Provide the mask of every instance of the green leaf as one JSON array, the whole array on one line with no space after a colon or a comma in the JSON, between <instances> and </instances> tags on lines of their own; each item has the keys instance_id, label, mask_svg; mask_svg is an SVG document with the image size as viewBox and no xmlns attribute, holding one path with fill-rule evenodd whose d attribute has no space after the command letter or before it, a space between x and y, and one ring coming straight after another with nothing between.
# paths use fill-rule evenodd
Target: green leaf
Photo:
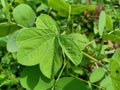
<instances>
[{"instance_id":1,"label":"green leaf","mask_svg":"<svg viewBox=\"0 0 120 90\"><path fill-rule=\"evenodd\" d=\"M112 59L119 60L120 58L120 48L118 48L115 52L113 56L112 55Z\"/></svg>"},{"instance_id":2,"label":"green leaf","mask_svg":"<svg viewBox=\"0 0 120 90\"><path fill-rule=\"evenodd\" d=\"M54 57L55 51L55 42L54 42L56 34L52 31L48 29L42 29L31 28L27 29L23 29L19 34L17 38L17 43L18 41L19 47L17 56L18 58L18 62L22 64L23 65L32 66L30 65L35 65L40 63L41 66L45 62L44 67L41 68L42 72L45 68L47 68L48 69L44 71L44 75L46 71L48 73L44 76L46 76L50 78L52 73L52 69ZM49 66L47 65L51 66L48 68L47 67Z\"/></svg>"},{"instance_id":3,"label":"green leaf","mask_svg":"<svg viewBox=\"0 0 120 90\"><path fill-rule=\"evenodd\" d=\"M98 23L99 32L100 36L102 36L106 23L106 16L105 11L103 11L100 13L99 20L99 25Z\"/></svg>"},{"instance_id":4,"label":"green leaf","mask_svg":"<svg viewBox=\"0 0 120 90\"><path fill-rule=\"evenodd\" d=\"M70 37L74 43L78 46L79 46L79 49L82 50L83 50L88 42L88 40L86 36L78 33L71 33L73 34L69 34L68 37Z\"/></svg>"},{"instance_id":5,"label":"green leaf","mask_svg":"<svg viewBox=\"0 0 120 90\"><path fill-rule=\"evenodd\" d=\"M111 72L110 74L112 81L112 85L113 83L114 90L119 90L120 86L119 87L120 81L120 59L119 61L120 57L120 47L119 50L118 48L112 57L110 61L110 66L109 64L110 72Z\"/></svg>"},{"instance_id":6,"label":"green leaf","mask_svg":"<svg viewBox=\"0 0 120 90\"><path fill-rule=\"evenodd\" d=\"M107 40L109 40L115 42L120 42L120 41L116 35L112 34L105 33L105 35L104 33L102 37Z\"/></svg>"},{"instance_id":7,"label":"green leaf","mask_svg":"<svg viewBox=\"0 0 120 90\"><path fill-rule=\"evenodd\" d=\"M58 33L58 30L56 22L48 15L45 14L41 14L38 18L37 16L36 24L37 28L44 29L49 29L57 33Z\"/></svg>"},{"instance_id":8,"label":"green leaf","mask_svg":"<svg viewBox=\"0 0 120 90\"><path fill-rule=\"evenodd\" d=\"M50 88L50 86L51 88L54 82L53 81L55 80L51 80L43 76L43 75L40 71L38 66L29 66L31 67L27 67L21 72L20 81L20 82L22 86L23 87L28 90L46 90Z\"/></svg>"},{"instance_id":9,"label":"green leaf","mask_svg":"<svg viewBox=\"0 0 120 90\"><path fill-rule=\"evenodd\" d=\"M0 37L2 37L14 32L15 31L21 28L16 24L10 23L5 22L7 23L0 23L0 32L3 32L1 33L0 33Z\"/></svg>"},{"instance_id":10,"label":"green leaf","mask_svg":"<svg viewBox=\"0 0 120 90\"><path fill-rule=\"evenodd\" d=\"M55 49L56 44L55 46L54 41L55 40L49 40L49 42L43 45L48 47L44 47L46 48L44 52L46 53L44 53L42 58L44 59L40 61L40 68L42 72L46 77L51 78L53 74L53 70L54 66L52 65L56 65L54 63L55 58L54 57L56 53L54 52L57 52L57 49ZM58 58L57 61L59 60ZM61 57L60 55L59 57ZM50 45L47 45L48 44ZM46 62L47 62L47 63L46 64ZM59 65L59 64L58 63L58 65Z\"/></svg>"},{"instance_id":11,"label":"green leaf","mask_svg":"<svg viewBox=\"0 0 120 90\"><path fill-rule=\"evenodd\" d=\"M118 59L111 59L109 69L110 67L110 75L112 80L112 84L114 88L114 90L119 90L120 86L119 87L120 83L120 60Z\"/></svg>"},{"instance_id":12,"label":"green leaf","mask_svg":"<svg viewBox=\"0 0 120 90\"><path fill-rule=\"evenodd\" d=\"M96 68L91 74L89 78L91 83L95 83L99 81L103 78L105 74L105 70L102 68Z\"/></svg>"},{"instance_id":13,"label":"green leaf","mask_svg":"<svg viewBox=\"0 0 120 90\"><path fill-rule=\"evenodd\" d=\"M84 5L74 5L76 4L71 5L65 2L65 0L58 0L60 1L56 0L49 0L48 2L49 6L51 6L54 10L58 11L58 13L59 15L64 17L68 16L69 12L69 7L71 7L71 11L70 14L73 15L77 15L82 13L87 10L95 10L96 5L95 7L95 5L88 5L90 6ZM64 7L63 8L63 6L64 6Z\"/></svg>"},{"instance_id":14,"label":"green leaf","mask_svg":"<svg viewBox=\"0 0 120 90\"><path fill-rule=\"evenodd\" d=\"M7 1L8 0L1 0L1 3L4 10L6 12L8 8L8 5L6 4L8 4Z\"/></svg>"},{"instance_id":15,"label":"green leaf","mask_svg":"<svg viewBox=\"0 0 120 90\"><path fill-rule=\"evenodd\" d=\"M68 16L69 8L69 4L64 1L66 0L49 0L48 3L48 5L54 9L54 10L58 11L58 13L59 15L64 17ZM64 6L64 7L63 8L63 6Z\"/></svg>"},{"instance_id":16,"label":"green leaf","mask_svg":"<svg viewBox=\"0 0 120 90\"><path fill-rule=\"evenodd\" d=\"M113 41L114 42L118 42L119 44L120 40L120 31L118 30L116 31L115 31L112 33L107 33L103 34L103 38L109 40Z\"/></svg>"},{"instance_id":17,"label":"green leaf","mask_svg":"<svg viewBox=\"0 0 120 90\"><path fill-rule=\"evenodd\" d=\"M114 34L119 37L117 38L120 38L120 29L113 32L113 34Z\"/></svg>"},{"instance_id":18,"label":"green leaf","mask_svg":"<svg viewBox=\"0 0 120 90\"><path fill-rule=\"evenodd\" d=\"M94 5L77 5L73 4L72 6L71 4L71 14L74 15L78 15L82 13L87 10L95 10L96 6Z\"/></svg>"},{"instance_id":19,"label":"green leaf","mask_svg":"<svg viewBox=\"0 0 120 90\"><path fill-rule=\"evenodd\" d=\"M8 39L7 35L6 37L1 37L0 40L0 47L5 47L7 43ZM2 57L2 53L0 53L1 55ZM2 51L1 50L1 52L2 52Z\"/></svg>"},{"instance_id":20,"label":"green leaf","mask_svg":"<svg viewBox=\"0 0 120 90\"><path fill-rule=\"evenodd\" d=\"M61 67L62 65L62 55L61 50L58 44L58 38L57 40L58 31L57 26L55 22L50 16L43 14L37 18L36 24L39 29L33 28L26 29L26 28L22 30L20 34L19 34L17 38L17 43L18 41L19 47L17 56L18 58L18 62L22 64L23 65L27 65L29 66L39 64L41 70L44 75L49 78L53 77L53 75L55 75ZM49 19L49 23L48 21Z\"/></svg>"},{"instance_id":21,"label":"green leaf","mask_svg":"<svg viewBox=\"0 0 120 90\"><path fill-rule=\"evenodd\" d=\"M48 6L46 4L42 3L41 4L41 5L37 7L37 12L41 12L43 9L44 11L48 9Z\"/></svg>"},{"instance_id":22,"label":"green leaf","mask_svg":"<svg viewBox=\"0 0 120 90\"><path fill-rule=\"evenodd\" d=\"M1 0L1 3L3 7L6 17L10 23L10 14L9 9L8 0Z\"/></svg>"},{"instance_id":23,"label":"green leaf","mask_svg":"<svg viewBox=\"0 0 120 90\"><path fill-rule=\"evenodd\" d=\"M55 40L56 45L55 48L54 60L53 65L54 63L53 71L53 75L56 75L60 69L62 65L62 51L59 45L58 40Z\"/></svg>"},{"instance_id":24,"label":"green leaf","mask_svg":"<svg viewBox=\"0 0 120 90\"><path fill-rule=\"evenodd\" d=\"M56 0L49 0L48 3L51 7L57 11L66 10L67 12L69 8L69 4L65 2L67 1L63 0L58 0L60 1ZM63 8L63 6L64 6L64 7Z\"/></svg>"},{"instance_id":25,"label":"green leaf","mask_svg":"<svg viewBox=\"0 0 120 90\"><path fill-rule=\"evenodd\" d=\"M77 15L82 13L87 10L95 10L96 5L95 7L95 5L88 5L90 6L84 5L74 5L76 4L71 5L65 2L65 0L58 0L60 1L56 0L49 0L48 2L49 6L51 6L54 10L58 11L58 13L59 15L64 17L68 16L69 12L69 7L71 7L71 11L70 14L73 15ZM64 6L64 7L63 8L63 6Z\"/></svg>"},{"instance_id":26,"label":"green leaf","mask_svg":"<svg viewBox=\"0 0 120 90\"><path fill-rule=\"evenodd\" d=\"M62 78L61 78L57 81L55 90L80 90L78 89L83 90L90 90L85 83L79 80L72 77L64 77Z\"/></svg>"},{"instance_id":27,"label":"green leaf","mask_svg":"<svg viewBox=\"0 0 120 90\"><path fill-rule=\"evenodd\" d=\"M22 25L26 27L29 27L33 25L35 20L36 16L34 12L31 7L26 4L21 4L19 5L13 9L13 17L14 19L17 23Z\"/></svg>"},{"instance_id":28,"label":"green leaf","mask_svg":"<svg viewBox=\"0 0 120 90\"><path fill-rule=\"evenodd\" d=\"M20 4L25 2L25 0L14 0L14 3Z\"/></svg>"},{"instance_id":29,"label":"green leaf","mask_svg":"<svg viewBox=\"0 0 120 90\"><path fill-rule=\"evenodd\" d=\"M72 66L72 71L77 74L82 75L83 75L84 72L82 68L80 67L78 67Z\"/></svg>"},{"instance_id":30,"label":"green leaf","mask_svg":"<svg viewBox=\"0 0 120 90\"><path fill-rule=\"evenodd\" d=\"M104 88L106 90L114 90L113 86L112 85L112 81L110 76L107 76L106 78L101 81L100 86Z\"/></svg>"},{"instance_id":31,"label":"green leaf","mask_svg":"<svg viewBox=\"0 0 120 90\"><path fill-rule=\"evenodd\" d=\"M55 76L61 67L62 65L62 54L61 49L58 44L58 40L56 38L55 43L53 46L51 43L52 43L50 40L49 44L49 47L46 47L49 49L46 51L50 51L49 48L53 48L52 49L54 48L54 51L50 50L53 51L48 53L50 54L48 54L46 58L46 55L44 61L41 61L40 66L40 68L43 74L50 78L51 76L52 78L54 74ZM50 45L51 44L51 47Z\"/></svg>"},{"instance_id":32,"label":"green leaf","mask_svg":"<svg viewBox=\"0 0 120 90\"><path fill-rule=\"evenodd\" d=\"M71 62L77 66L78 65L79 65L82 59L82 55L81 50L83 50L86 42L86 38L83 38L86 36L77 33L75 34L73 34L60 36L60 43L59 41L61 48L62 46L62 49L67 56L71 61Z\"/></svg>"},{"instance_id":33,"label":"green leaf","mask_svg":"<svg viewBox=\"0 0 120 90\"><path fill-rule=\"evenodd\" d=\"M113 21L111 17L112 16L110 16L106 14L106 28L109 30L113 30Z\"/></svg>"}]
</instances>

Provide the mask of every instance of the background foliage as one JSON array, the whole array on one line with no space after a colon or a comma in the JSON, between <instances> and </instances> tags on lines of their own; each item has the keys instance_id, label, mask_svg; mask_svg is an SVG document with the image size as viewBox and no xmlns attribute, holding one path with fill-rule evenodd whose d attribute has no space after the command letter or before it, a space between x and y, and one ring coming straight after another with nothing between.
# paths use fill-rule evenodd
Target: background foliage
<instances>
[{"instance_id":1,"label":"background foliage","mask_svg":"<svg viewBox=\"0 0 120 90\"><path fill-rule=\"evenodd\" d=\"M119 83L120 85L120 48L119 50L120 44L120 0L1 0L0 3L0 90L117 90L120 88Z\"/></svg>"}]
</instances>

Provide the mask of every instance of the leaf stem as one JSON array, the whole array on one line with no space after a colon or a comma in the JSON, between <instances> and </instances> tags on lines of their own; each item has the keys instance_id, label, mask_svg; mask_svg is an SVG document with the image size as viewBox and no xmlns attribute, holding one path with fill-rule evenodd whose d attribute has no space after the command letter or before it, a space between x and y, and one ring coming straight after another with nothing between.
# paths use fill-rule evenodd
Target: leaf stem
<instances>
[{"instance_id":1,"label":"leaf stem","mask_svg":"<svg viewBox=\"0 0 120 90\"><path fill-rule=\"evenodd\" d=\"M82 51L82 54L86 56L92 60L92 61L97 62L99 61L88 54Z\"/></svg>"},{"instance_id":2,"label":"leaf stem","mask_svg":"<svg viewBox=\"0 0 120 90\"><path fill-rule=\"evenodd\" d=\"M63 65L57 78L55 82L57 82L59 80L61 75L62 75L63 71L66 66L67 62L66 64L66 59L64 54L63 52L64 61ZM54 84L51 90L55 90L55 87Z\"/></svg>"},{"instance_id":3,"label":"leaf stem","mask_svg":"<svg viewBox=\"0 0 120 90\"><path fill-rule=\"evenodd\" d=\"M91 82L85 80L81 78L79 78L76 76L72 74L69 74L70 76L75 78L88 84ZM95 84L90 83L92 84L91 85L101 89L104 89L102 87Z\"/></svg>"},{"instance_id":4,"label":"leaf stem","mask_svg":"<svg viewBox=\"0 0 120 90\"><path fill-rule=\"evenodd\" d=\"M64 60L64 64L56 80L57 81L58 81L66 65L66 60Z\"/></svg>"},{"instance_id":5,"label":"leaf stem","mask_svg":"<svg viewBox=\"0 0 120 90\"><path fill-rule=\"evenodd\" d=\"M104 44L104 41L103 38L100 44L99 50L97 56L98 58L100 55L101 51Z\"/></svg>"},{"instance_id":6,"label":"leaf stem","mask_svg":"<svg viewBox=\"0 0 120 90\"><path fill-rule=\"evenodd\" d=\"M93 57L86 53L82 51L82 54L89 58L93 61L96 62L102 66L107 70L109 69L103 64Z\"/></svg>"},{"instance_id":7,"label":"leaf stem","mask_svg":"<svg viewBox=\"0 0 120 90\"><path fill-rule=\"evenodd\" d=\"M70 15L71 11L71 5L69 5L69 9L67 21L68 32L73 32L71 31L72 27L71 29L72 26L71 25L71 13Z\"/></svg>"}]
</instances>

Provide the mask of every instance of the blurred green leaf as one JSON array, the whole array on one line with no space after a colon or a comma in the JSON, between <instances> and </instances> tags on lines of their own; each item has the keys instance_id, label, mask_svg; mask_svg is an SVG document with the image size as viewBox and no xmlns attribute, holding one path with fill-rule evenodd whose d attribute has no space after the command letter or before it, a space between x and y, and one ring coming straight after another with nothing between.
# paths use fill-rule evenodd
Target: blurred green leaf
<instances>
[{"instance_id":1,"label":"blurred green leaf","mask_svg":"<svg viewBox=\"0 0 120 90\"><path fill-rule=\"evenodd\" d=\"M73 72L77 74L83 75L84 72L82 68L81 67L77 67L73 66L72 69Z\"/></svg>"},{"instance_id":2,"label":"blurred green leaf","mask_svg":"<svg viewBox=\"0 0 120 90\"><path fill-rule=\"evenodd\" d=\"M112 59L119 60L120 58L120 48L118 48L115 52L112 57Z\"/></svg>"},{"instance_id":3,"label":"blurred green leaf","mask_svg":"<svg viewBox=\"0 0 120 90\"><path fill-rule=\"evenodd\" d=\"M48 8L49 7L45 4L43 3L38 7L37 8L37 12L41 12L43 10L47 10Z\"/></svg>"},{"instance_id":4,"label":"blurred green leaf","mask_svg":"<svg viewBox=\"0 0 120 90\"><path fill-rule=\"evenodd\" d=\"M102 36L103 33L106 25L106 16L105 11L102 11L100 14L99 18L99 22L98 25L99 23L98 27L100 36Z\"/></svg>"},{"instance_id":5,"label":"blurred green leaf","mask_svg":"<svg viewBox=\"0 0 120 90\"><path fill-rule=\"evenodd\" d=\"M95 7L97 6L93 5L88 5L90 6L86 5L74 5L76 4L71 5L64 0L58 0L60 1L56 0L49 0L48 4L55 10L59 12L57 13L62 16L66 16L64 17L68 16L68 14L74 15L78 15L82 13L87 10L95 10ZM63 8L63 6L64 6L64 7ZM69 11L70 11L70 12L69 13Z\"/></svg>"},{"instance_id":6,"label":"blurred green leaf","mask_svg":"<svg viewBox=\"0 0 120 90\"><path fill-rule=\"evenodd\" d=\"M114 42L118 42L119 44L120 40L120 31L118 29L117 31L113 31L113 33L104 33L103 36L104 39L113 41Z\"/></svg>"},{"instance_id":7,"label":"blurred green leaf","mask_svg":"<svg viewBox=\"0 0 120 90\"><path fill-rule=\"evenodd\" d=\"M10 16L9 5L8 0L1 0L2 5L7 19L8 19L9 23L11 21L10 18L11 20Z\"/></svg>"},{"instance_id":8,"label":"blurred green leaf","mask_svg":"<svg viewBox=\"0 0 120 90\"><path fill-rule=\"evenodd\" d=\"M109 69L110 67L110 73L111 71L110 75L112 80L112 84L114 88L114 90L119 90L120 86L119 87L120 81L120 73L119 75L120 71L120 61L116 59L111 59Z\"/></svg>"},{"instance_id":9,"label":"blurred green leaf","mask_svg":"<svg viewBox=\"0 0 120 90\"><path fill-rule=\"evenodd\" d=\"M66 16L64 17L68 16L69 8L69 4L64 1L66 0L49 0L48 3L48 5L54 9L54 10L58 11L58 14L62 16Z\"/></svg>"},{"instance_id":10,"label":"blurred green leaf","mask_svg":"<svg viewBox=\"0 0 120 90\"><path fill-rule=\"evenodd\" d=\"M112 81L112 85L113 83L114 90L118 90L120 88L119 83L120 85L120 59L119 61L120 57L120 47L119 50L118 48L112 57L110 61L109 70L110 68L110 74Z\"/></svg>"},{"instance_id":11,"label":"blurred green leaf","mask_svg":"<svg viewBox=\"0 0 120 90\"><path fill-rule=\"evenodd\" d=\"M71 5L71 14L74 15L78 15L82 13L87 10L95 10L96 6L94 5L82 5L78 4L77 6L76 4L74 5L75 4Z\"/></svg>"},{"instance_id":12,"label":"blurred green leaf","mask_svg":"<svg viewBox=\"0 0 120 90\"><path fill-rule=\"evenodd\" d=\"M106 14L106 28L109 30L113 30L113 21L111 16Z\"/></svg>"},{"instance_id":13,"label":"blurred green leaf","mask_svg":"<svg viewBox=\"0 0 120 90\"><path fill-rule=\"evenodd\" d=\"M26 27L29 27L33 25L36 17L35 13L29 5L25 4L21 4L19 5L13 9L13 17L14 19L17 23L22 25Z\"/></svg>"},{"instance_id":14,"label":"blurred green leaf","mask_svg":"<svg viewBox=\"0 0 120 90\"><path fill-rule=\"evenodd\" d=\"M91 83L95 83L99 81L104 77L105 73L105 72L104 68L96 68L91 74L89 78L89 79Z\"/></svg>"},{"instance_id":15,"label":"blurred green leaf","mask_svg":"<svg viewBox=\"0 0 120 90\"><path fill-rule=\"evenodd\" d=\"M14 3L20 4L25 3L25 0L14 0Z\"/></svg>"},{"instance_id":16,"label":"blurred green leaf","mask_svg":"<svg viewBox=\"0 0 120 90\"><path fill-rule=\"evenodd\" d=\"M102 80L100 84L100 86L104 88L106 90L114 90L113 86L112 85L112 81L110 76L106 76L108 77L104 77L106 78Z\"/></svg>"}]
</instances>

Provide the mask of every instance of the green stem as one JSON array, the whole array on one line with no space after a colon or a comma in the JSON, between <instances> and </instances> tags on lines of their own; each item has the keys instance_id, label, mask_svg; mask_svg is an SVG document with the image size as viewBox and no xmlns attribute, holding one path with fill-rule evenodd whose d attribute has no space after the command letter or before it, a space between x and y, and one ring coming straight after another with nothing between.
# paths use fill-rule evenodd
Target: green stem
<instances>
[{"instance_id":1,"label":"green stem","mask_svg":"<svg viewBox=\"0 0 120 90\"><path fill-rule=\"evenodd\" d=\"M91 56L88 54L82 51L82 54L89 58L93 61L96 62L102 66L107 70L109 69L103 64L96 59Z\"/></svg>"},{"instance_id":2,"label":"green stem","mask_svg":"<svg viewBox=\"0 0 120 90\"><path fill-rule=\"evenodd\" d=\"M68 74L71 76L75 78L88 84L89 84L89 81L87 81L81 78L79 78L76 76L72 74ZM91 85L96 87L100 89L104 89L103 88L95 84L90 83L92 84Z\"/></svg>"},{"instance_id":3,"label":"green stem","mask_svg":"<svg viewBox=\"0 0 120 90\"><path fill-rule=\"evenodd\" d=\"M88 54L82 51L82 54L86 56L92 60L92 61L97 62L99 61Z\"/></svg>"},{"instance_id":4,"label":"green stem","mask_svg":"<svg viewBox=\"0 0 120 90\"><path fill-rule=\"evenodd\" d=\"M65 56L63 54L64 58L64 61L63 66L55 82L57 82L60 78L63 72L64 68L65 68L67 63L66 62ZM53 86L51 90L55 90L55 86Z\"/></svg>"},{"instance_id":5,"label":"green stem","mask_svg":"<svg viewBox=\"0 0 120 90\"><path fill-rule=\"evenodd\" d=\"M71 14L70 16L71 10L71 5L69 5L69 9L67 21L68 33L71 29Z\"/></svg>"},{"instance_id":6,"label":"green stem","mask_svg":"<svg viewBox=\"0 0 120 90\"><path fill-rule=\"evenodd\" d=\"M64 60L64 64L56 80L57 82L59 80L60 76L61 76L64 69L66 65L66 60Z\"/></svg>"},{"instance_id":7,"label":"green stem","mask_svg":"<svg viewBox=\"0 0 120 90\"><path fill-rule=\"evenodd\" d=\"M100 47L98 52L97 57L99 57L103 46L104 42L103 38L100 44Z\"/></svg>"}]
</instances>

